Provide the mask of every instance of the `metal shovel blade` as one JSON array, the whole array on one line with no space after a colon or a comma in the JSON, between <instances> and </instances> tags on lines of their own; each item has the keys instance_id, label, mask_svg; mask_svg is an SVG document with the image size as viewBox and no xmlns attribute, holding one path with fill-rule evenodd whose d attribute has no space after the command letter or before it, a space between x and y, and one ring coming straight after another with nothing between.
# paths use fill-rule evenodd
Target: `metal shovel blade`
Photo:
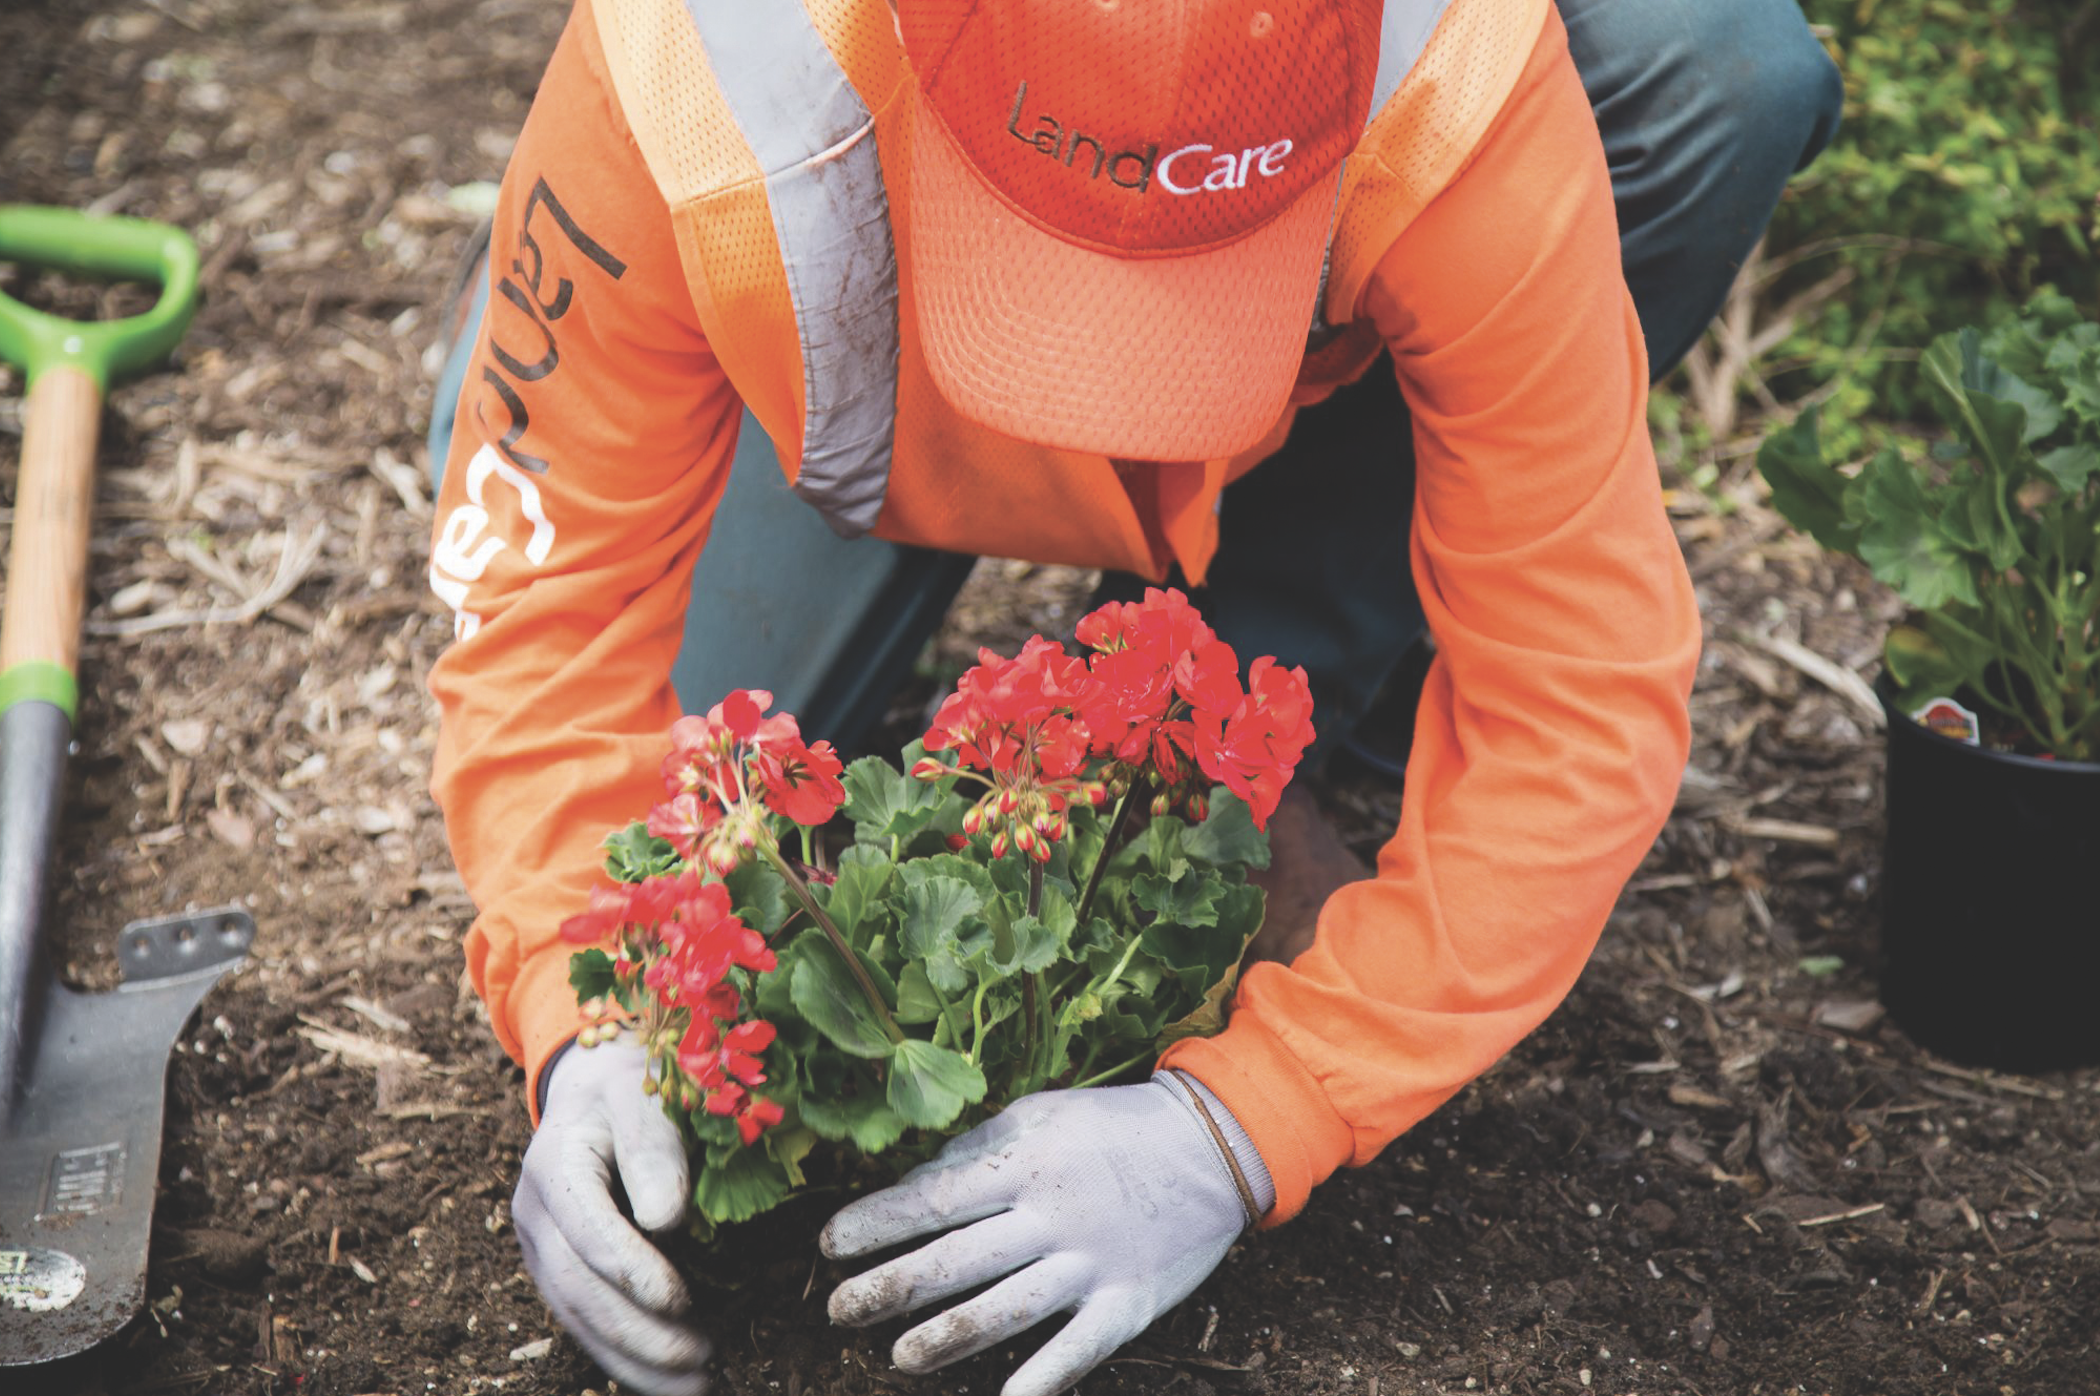
<instances>
[{"instance_id":1,"label":"metal shovel blade","mask_svg":"<svg viewBox=\"0 0 2100 1396\"><path fill-rule=\"evenodd\" d=\"M168 1056L185 1022L220 975L243 960L255 932L247 912L231 907L133 923L123 931L117 948L123 983L112 991L84 995L46 976L33 1039L22 1041L15 1083L0 1082L0 1366L41 1363L76 1354L116 1334L142 1307L160 1148Z\"/></svg>"}]
</instances>

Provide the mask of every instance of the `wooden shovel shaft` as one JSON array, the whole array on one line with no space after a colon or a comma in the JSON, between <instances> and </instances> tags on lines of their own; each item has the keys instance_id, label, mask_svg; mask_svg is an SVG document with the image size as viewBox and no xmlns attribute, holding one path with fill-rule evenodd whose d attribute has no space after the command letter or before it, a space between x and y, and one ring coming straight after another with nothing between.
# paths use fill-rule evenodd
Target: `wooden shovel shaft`
<instances>
[{"instance_id":1,"label":"wooden shovel shaft","mask_svg":"<svg viewBox=\"0 0 2100 1396\"><path fill-rule=\"evenodd\" d=\"M84 607L95 457L101 401L99 386L91 375L71 366L51 366L39 374L28 395L22 459L17 487L4 615L0 620L0 672L29 661L56 664L69 673L76 672Z\"/></svg>"}]
</instances>

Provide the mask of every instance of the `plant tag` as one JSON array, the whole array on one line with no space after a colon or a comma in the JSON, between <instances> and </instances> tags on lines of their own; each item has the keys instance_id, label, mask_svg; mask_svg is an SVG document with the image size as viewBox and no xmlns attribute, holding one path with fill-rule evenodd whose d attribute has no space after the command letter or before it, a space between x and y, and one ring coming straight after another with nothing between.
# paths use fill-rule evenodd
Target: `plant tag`
<instances>
[{"instance_id":1,"label":"plant tag","mask_svg":"<svg viewBox=\"0 0 2100 1396\"><path fill-rule=\"evenodd\" d=\"M1980 726L1977 714L1950 698L1942 697L1930 701L1911 713L1913 720L1939 735L1972 745L1980 745Z\"/></svg>"}]
</instances>

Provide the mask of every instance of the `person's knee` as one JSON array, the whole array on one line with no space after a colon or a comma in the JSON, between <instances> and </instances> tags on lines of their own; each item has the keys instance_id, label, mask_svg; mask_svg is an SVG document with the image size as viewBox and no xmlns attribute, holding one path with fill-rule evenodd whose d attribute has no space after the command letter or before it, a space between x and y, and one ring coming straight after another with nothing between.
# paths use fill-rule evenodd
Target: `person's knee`
<instances>
[{"instance_id":1,"label":"person's knee","mask_svg":"<svg viewBox=\"0 0 2100 1396\"><path fill-rule=\"evenodd\" d=\"M1843 104L1843 84L1838 68L1808 26L1796 0L1735 0L1728 4L1697 3L1686 6L1686 23L1692 26L1697 50L1713 56L1703 75L1709 82L1703 98L1714 112L1754 139L1797 138L1801 144L1794 168L1805 166L1829 141L1837 127Z\"/></svg>"}]
</instances>

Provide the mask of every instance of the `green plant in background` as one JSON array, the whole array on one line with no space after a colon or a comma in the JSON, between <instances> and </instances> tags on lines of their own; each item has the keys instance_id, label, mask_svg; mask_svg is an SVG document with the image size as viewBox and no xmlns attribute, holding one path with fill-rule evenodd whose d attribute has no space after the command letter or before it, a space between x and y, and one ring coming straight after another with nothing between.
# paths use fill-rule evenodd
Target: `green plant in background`
<instances>
[{"instance_id":1,"label":"green plant in background","mask_svg":"<svg viewBox=\"0 0 2100 1396\"><path fill-rule=\"evenodd\" d=\"M2020 318L1984 333L1971 328L1937 338L1922 358L1923 387L1951 434L1919 459L1889 445L1851 474L1826 455L1814 409L1766 441L1757 458L1779 512L1830 549L1858 557L1915 610L1910 622L1893 629L1884 651L1904 712L1938 696L1959 695L1992 709L2039 751L2071 761L2100 758L2100 328L2062 296L2044 292Z\"/></svg>"},{"instance_id":2,"label":"green plant in background","mask_svg":"<svg viewBox=\"0 0 2100 1396\"><path fill-rule=\"evenodd\" d=\"M1759 300L1778 307L1843 264L1857 279L1762 360L1761 372L1780 400L1826 400L1826 432L1842 451L1856 450L1881 433L1862 427L1868 416L1905 420L1920 408L1911 375L1891 368L1936 335L1970 324L1988 324L2046 285L2091 309L2100 293L2093 246L2100 224L2100 5L2090 0L1803 0L1843 72L1847 111L1833 143L1790 189L1773 222L1765 253L1790 268L1758 289Z\"/></svg>"}]
</instances>

